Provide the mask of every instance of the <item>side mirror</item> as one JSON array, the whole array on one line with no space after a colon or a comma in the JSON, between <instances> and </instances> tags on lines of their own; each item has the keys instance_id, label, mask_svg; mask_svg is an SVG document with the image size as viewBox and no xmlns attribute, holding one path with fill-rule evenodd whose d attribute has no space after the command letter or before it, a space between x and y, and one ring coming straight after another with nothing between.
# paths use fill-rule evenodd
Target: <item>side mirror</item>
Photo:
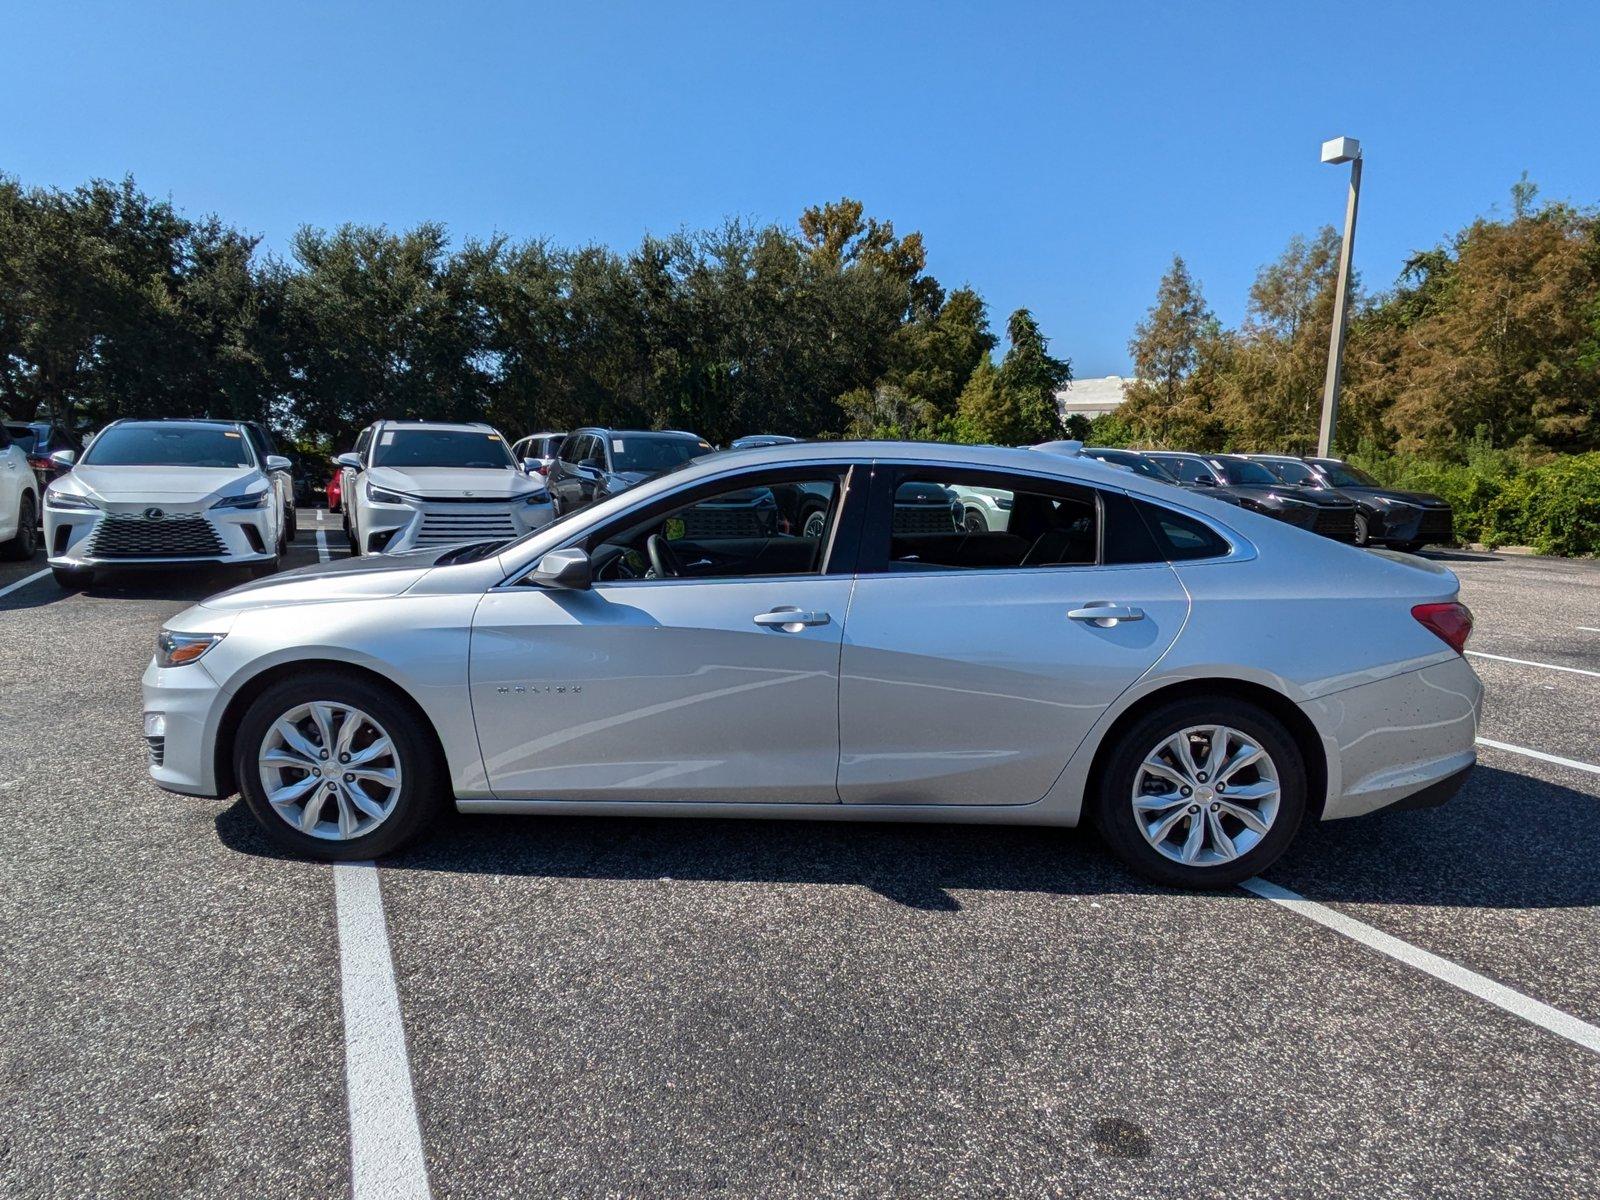
<instances>
[{"instance_id":1,"label":"side mirror","mask_svg":"<svg viewBox=\"0 0 1600 1200\"><path fill-rule=\"evenodd\" d=\"M603 474L603 466L598 460L590 458L584 460L578 464L579 472L588 478L598 480Z\"/></svg>"},{"instance_id":2,"label":"side mirror","mask_svg":"<svg viewBox=\"0 0 1600 1200\"><path fill-rule=\"evenodd\" d=\"M63 470L71 470L76 461L76 453L70 449L53 452L48 459L52 465Z\"/></svg>"},{"instance_id":3,"label":"side mirror","mask_svg":"<svg viewBox=\"0 0 1600 1200\"><path fill-rule=\"evenodd\" d=\"M591 560L586 552L576 547L549 552L541 558L529 578L532 583L539 586L558 589L585 590L591 588L592 578Z\"/></svg>"},{"instance_id":4,"label":"side mirror","mask_svg":"<svg viewBox=\"0 0 1600 1200\"><path fill-rule=\"evenodd\" d=\"M360 472L363 468L360 456L352 452L347 452L337 456L334 461L337 466L354 470Z\"/></svg>"},{"instance_id":5,"label":"side mirror","mask_svg":"<svg viewBox=\"0 0 1600 1200\"><path fill-rule=\"evenodd\" d=\"M1193 481L1197 486L1206 487L1216 487L1215 481L1210 476L1199 476Z\"/></svg>"},{"instance_id":6,"label":"side mirror","mask_svg":"<svg viewBox=\"0 0 1600 1200\"><path fill-rule=\"evenodd\" d=\"M265 460L265 466L268 471L291 471L293 465L291 460L286 457L278 455L268 455Z\"/></svg>"},{"instance_id":7,"label":"side mirror","mask_svg":"<svg viewBox=\"0 0 1600 1200\"><path fill-rule=\"evenodd\" d=\"M544 467L540 460L535 458L525 458L521 460L521 466L524 473L531 476L544 474Z\"/></svg>"}]
</instances>

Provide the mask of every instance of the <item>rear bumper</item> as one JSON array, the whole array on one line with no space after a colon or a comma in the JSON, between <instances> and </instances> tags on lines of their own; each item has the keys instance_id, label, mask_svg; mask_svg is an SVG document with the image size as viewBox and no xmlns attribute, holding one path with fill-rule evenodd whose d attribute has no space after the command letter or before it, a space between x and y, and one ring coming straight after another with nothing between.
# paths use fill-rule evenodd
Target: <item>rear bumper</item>
<instances>
[{"instance_id":1,"label":"rear bumper","mask_svg":"<svg viewBox=\"0 0 1600 1200\"><path fill-rule=\"evenodd\" d=\"M1459 779L1476 762L1475 735L1482 702L1482 685L1464 658L1452 655L1449 659L1399 675L1339 691L1301 706L1319 732L1327 759L1328 789L1322 818L1335 819L1362 815L1401 803L1418 806L1443 802L1459 785Z\"/></svg>"}]
</instances>

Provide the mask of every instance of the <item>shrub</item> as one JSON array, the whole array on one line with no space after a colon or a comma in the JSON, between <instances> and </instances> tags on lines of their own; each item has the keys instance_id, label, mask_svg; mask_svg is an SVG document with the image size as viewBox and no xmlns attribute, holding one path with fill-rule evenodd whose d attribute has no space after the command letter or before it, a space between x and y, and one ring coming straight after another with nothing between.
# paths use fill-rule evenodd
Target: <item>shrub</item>
<instances>
[{"instance_id":1,"label":"shrub","mask_svg":"<svg viewBox=\"0 0 1600 1200\"><path fill-rule=\"evenodd\" d=\"M1490 504L1482 540L1489 545L1527 544L1540 553L1568 556L1600 554L1600 451L1560 458L1515 476Z\"/></svg>"}]
</instances>

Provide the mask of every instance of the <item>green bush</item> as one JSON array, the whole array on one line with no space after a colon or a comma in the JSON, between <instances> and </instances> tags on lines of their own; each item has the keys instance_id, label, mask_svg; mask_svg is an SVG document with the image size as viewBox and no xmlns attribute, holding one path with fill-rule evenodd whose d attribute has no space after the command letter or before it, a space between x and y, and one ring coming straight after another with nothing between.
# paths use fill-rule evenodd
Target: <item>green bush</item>
<instances>
[{"instance_id":1,"label":"green bush","mask_svg":"<svg viewBox=\"0 0 1600 1200\"><path fill-rule=\"evenodd\" d=\"M1600 451L1558 459L1528 470L1511 479L1489 506L1482 540L1489 545L1519 544L1532 546L1540 554L1571 556L1600 554Z\"/></svg>"}]
</instances>

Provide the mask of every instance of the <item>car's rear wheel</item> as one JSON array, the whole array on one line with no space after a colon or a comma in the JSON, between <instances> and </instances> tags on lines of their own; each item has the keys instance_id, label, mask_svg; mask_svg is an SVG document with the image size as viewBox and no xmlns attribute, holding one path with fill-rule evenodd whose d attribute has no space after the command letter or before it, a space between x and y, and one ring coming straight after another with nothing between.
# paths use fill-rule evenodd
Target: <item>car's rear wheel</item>
<instances>
[{"instance_id":1,"label":"car's rear wheel","mask_svg":"<svg viewBox=\"0 0 1600 1200\"><path fill-rule=\"evenodd\" d=\"M18 525L16 535L0 545L0 559L12 561L24 561L32 558L38 546L37 510L32 492L24 492L21 498L18 513Z\"/></svg>"},{"instance_id":2,"label":"car's rear wheel","mask_svg":"<svg viewBox=\"0 0 1600 1200\"><path fill-rule=\"evenodd\" d=\"M1282 723L1261 708L1242 700L1194 698L1165 705L1139 719L1121 736L1102 771L1094 811L1097 825L1110 848L1135 871L1159 883L1185 887L1219 887L1236 883L1267 868L1283 853L1299 829L1307 804L1306 772L1300 751Z\"/></svg>"},{"instance_id":3,"label":"car's rear wheel","mask_svg":"<svg viewBox=\"0 0 1600 1200\"><path fill-rule=\"evenodd\" d=\"M433 732L405 701L381 685L333 672L315 672L271 686L251 704L239 726L234 755L235 774L247 805L274 842L296 855L335 860L359 860L388 854L416 836L434 819L442 805L444 771Z\"/></svg>"},{"instance_id":4,"label":"car's rear wheel","mask_svg":"<svg viewBox=\"0 0 1600 1200\"><path fill-rule=\"evenodd\" d=\"M978 508L965 508L963 519L963 530L968 533L985 533L989 531L988 523L983 513Z\"/></svg>"}]
</instances>

